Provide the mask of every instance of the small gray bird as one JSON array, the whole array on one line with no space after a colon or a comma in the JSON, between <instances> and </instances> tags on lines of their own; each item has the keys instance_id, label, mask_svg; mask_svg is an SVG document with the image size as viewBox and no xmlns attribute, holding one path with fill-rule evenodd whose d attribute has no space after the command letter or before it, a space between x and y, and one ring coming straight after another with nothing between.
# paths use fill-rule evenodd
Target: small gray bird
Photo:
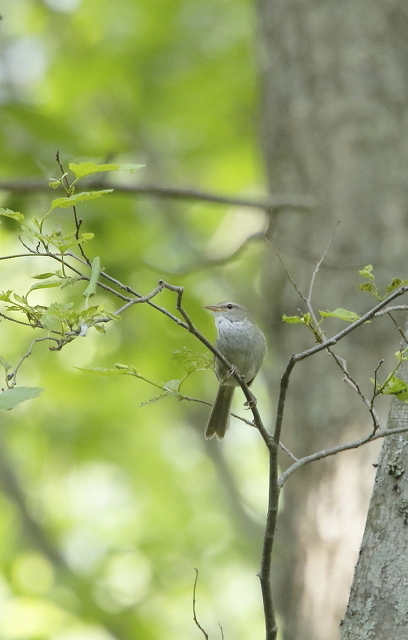
<instances>
[{"instance_id":1,"label":"small gray bird","mask_svg":"<svg viewBox=\"0 0 408 640\"><path fill-rule=\"evenodd\" d=\"M217 338L215 346L235 369L237 373L244 377L246 383L250 385L259 371L265 357L267 349L265 335L253 321L248 311L242 305L227 301L211 306L204 307L214 312L217 331ZM218 439L223 439L229 426L229 420L234 389L239 384L219 359L215 358L214 366L217 377L220 383L217 395L205 432L205 438L209 439L216 435Z\"/></svg>"}]
</instances>

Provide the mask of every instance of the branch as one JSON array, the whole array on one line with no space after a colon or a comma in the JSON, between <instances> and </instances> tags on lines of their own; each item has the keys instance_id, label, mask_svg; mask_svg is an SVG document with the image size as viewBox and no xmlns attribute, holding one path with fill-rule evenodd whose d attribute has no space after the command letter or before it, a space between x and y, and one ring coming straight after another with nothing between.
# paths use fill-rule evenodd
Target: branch
<instances>
[{"instance_id":1,"label":"branch","mask_svg":"<svg viewBox=\"0 0 408 640\"><path fill-rule=\"evenodd\" d=\"M316 336L321 342L309 349L291 356L281 379L275 426L273 437L264 426L256 404L256 399L246 383L236 371L232 374L245 395L253 417L253 425L257 428L269 451L269 492L267 514L259 576L262 593L267 640L276 640L277 627L270 580L272 552L277 518L280 489L289 475L305 464L351 448L355 448L380 437L403 431L407 429L376 431L369 436L358 441L316 453L296 461L279 478L277 456L283 422L286 398L292 371L297 363L323 350L328 350L340 340L366 322L389 311L391 302L408 291L408 286L401 286L365 314L329 339L325 339L324 334ZM151 292L144 296L133 289L101 271L101 279L107 280L109 284L99 281L97 285L122 299L124 303L114 314L118 315L137 303L148 304L165 315L181 327L193 335L203 344L231 371L231 365L227 360L194 325L183 305L184 288L159 280L157 285ZM26 246L29 256L36 255L53 258L85 280L91 279L74 266L65 262L66 256L88 268L87 260L70 253L65 254L64 261L58 256L47 251L41 253ZM174 314L152 301L164 288L176 293L176 309L179 315ZM311 308L311 299L315 277L325 256L325 252L314 271L308 297L302 297ZM10 376L14 379L21 364L31 353L35 340ZM111 318L100 318L95 322L107 322ZM344 364L341 369L351 379ZM193 609L195 616L195 590ZM7 257L23 257L21 254ZM112 286L118 287L118 292ZM375 426L379 425L374 419Z\"/></svg>"},{"instance_id":2,"label":"branch","mask_svg":"<svg viewBox=\"0 0 408 640\"><path fill-rule=\"evenodd\" d=\"M282 473L278 481L280 489L291 474L292 475L297 469L307 464L336 454L348 450L357 448L377 439L396 434L403 433L408 431L408 426L396 428L380 430L372 433L368 436L364 438L317 452L301 458Z\"/></svg>"},{"instance_id":3,"label":"branch","mask_svg":"<svg viewBox=\"0 0 408 640\"><path fill-rule=\"evenodd\" d=\"M178 324L187 330L201 342L226 366L228 370L233 370L232 366L221 352L217 350L215 346L195 327L189 316L183 307L182 303L182 299L184 291L183 287L169 284L160 279L159 284L162 284L164 288L177 293L177 297L176 308L183 317L185 321L184 323L176 318ZM256 399L243 378L235 370L232 375L238 383L242 390L245 396L252 413L254 420L254 424L260 433L268 448L273 447L272 439L269 433L263 424L262 420L256 405Z\"/></svg>"},{"instance_id":4,"label":"branch","mask_svg":"<svg viewBox=\"0 0 408 640\"><path fill-rule=\"evenodd\" d=\"M274 438L275 444L279 443L283 420L286 396L287 391L291 374L295 364L323 350L328 350L343 338L363 324L375 317L377 313L388 306L391 301L405 294L408 290L408 286L406 285L400 287L354 322L350 323L347 327L330 338L325 340L317 345L300 353L292 355L288 363L281 379L280 389L275 427Z\"/></svg>"},{"instance_id":5,"label":"branch","mask_svg":"<svg viewBox=\"0 0 408 640\"><path fill-rule=\"evenodd\" d=\"M202 633L204 636L206 640L208 640L209 636L203 628L198 621L196 614L196 590L198 578L198 571L195 567L194 571L195 569L196 574L193 587L193 598L192 603L193 615L193 619L195 624Z\"/></svg>"},{"instance_id":6,"label":"branch","mask_svg":"<svg viewBox=\"0 0 408 640\"><path fill-rule=\"evenodd\" d=\"M363 324L372 319L393 300L403 295L408 292L408 284L400 287L393 292L386 298L378 303L378 304L355 321L351 323L344 329L328 339L314 347L293 356L296 362L300 361L334 345L347 335Z\"/></svg>"},{"instance_id":7,"label":"branch","mask_svg":"<svg viewBox=\"0 0 408 640\"><path fill-rule=\"evenodd\" d=\"M83 186L91 190L112 188L118 194L131 194L190 201L199 201L230 206L236 206L263 210L269 213L277 213L283 210L294 209L308 212L315 207L315 201L311 198L302 196L286 195L278 196L274 198L256 199L224 195L211 193L191 188L179 188L154 185L129 185L111 184L97 180L83 182ZM19 180L6 180L0 181L0 190L23 193L27 193L49 191L49 183L41 179L21 179Z\"/></svg>"},{"instance_id":8,"label":"branch","mask_svg":"<svg viewBox=\"0 0 408 640\"><path fill-rule=\"evenodd\" d=\"M70 571L64 559L57 548L53 544L46 533L31 512L27 504L24 492L15 474L11 465L5 456L5 449L3 441L0 448L0 485L5 494L8 498L17 508L21 519L22 527L22 531L28 538L44 555L51 563L52 565Z\"/></svg>"},{"instance_id":9,"label":"branch","mask_svg":"<svg viewBox=\"0 0 408 640\"><path fill-rule=\"evenodd\" d=\"M278 484L278 470L277 449L275 440L273 440L274 447L269 447L269 489L268 506L261 559L261 567L258 575L260 582L263 604L266 635L266 640L276 640L278 630L275 611L272 594L271 575L271 571L272 555L277 518L279 501L280 488Z\"/></svg>"},{"instance_id":10,"label":"branch","mask_svg":"<svg viewBox=\"0 0 408 640\"><path fill-rule=\"evenodd\" d=\"M18 363L12 372L6 375L6 381L7 381L9 387L14 387L16 384L16 377L19 370L24 361L32 354L32 351L36 343L44 341L54 341L58 343L61 341L55 337L45 336L47 337L37 338L32 341L27 351L20 359Z\"/></svg>"},{"instance_id":11,"label":"branch","mask_svg":"<svg viewBox=\"0 0 408 640\"><path fill-rule=\"evenodd\" d=\"M398 306L393 306L383 309L375 314L375 317L379 317L395 311L408 311L408 305L396 305Z\"/></svg>"},{"instance_id":12,"label":"branch","mask_svg":"<svg viewBox=\"0 0 408 640\"><path fill-rule=\"evenodd\" d=\"M340 368L344 375L343 380L349 384L360 397L371 415L375 431L381 428L381 423L378 415L374 407L375 396L380 394L374 392L373 398L370 400L366 397L357 381L351 376L348 370L346 361L333 352L330 348L326 350L332 356L336 363ZM376 378L378 367L377 367L374 374ZM377 388L374 385L374 390Z\"/></svg>"},{"instance_id":13,"label":"branch","mask_svg":"<svg viewBox=\"0 0 408 640\"><path fill-rule=\"evenodd\" d=\"M174 271L166 270L161 267L157 267L148 263L141 261L141 264L151 271L157 273L171 277L182 277L199 271L222 266L238 259L252 242L261 241L265 241L265 233L259 232L249 236L243 241L239 247L227 255L217 258L203 258L180 268Z\"/></svg>"},{"instance_id":14,"label":"branch","mask_svg":"<svg viewBox=\"0 0 408 640\"><path fill-rule=\"evenodd\" d=\"M271 589L271 562L278 508L279 496L284 480L293 472L308 462L319 459L330 454L319 452L296 462L278 478L277 447L280 440L287 392L291 374L295 365L299 362L323 350L327 350L344 337L375 316L378 312L387 307L391 301L407 292L408 286L402 286L357 320L331 338L324 340L316 346L291 356L282 376L281 380L273 440L273 446L268 446L270 455L269 470L269 491L268 508L262 555L261 568L259 575L263 600L266 631L266 640L276 640L277 628ZM356 444L342 445L331 450L330 456L346 448L353 448L380 436L383 432L376 432ZM309 305L312 290L309 290Z\"/></svg>"}]
</instances>

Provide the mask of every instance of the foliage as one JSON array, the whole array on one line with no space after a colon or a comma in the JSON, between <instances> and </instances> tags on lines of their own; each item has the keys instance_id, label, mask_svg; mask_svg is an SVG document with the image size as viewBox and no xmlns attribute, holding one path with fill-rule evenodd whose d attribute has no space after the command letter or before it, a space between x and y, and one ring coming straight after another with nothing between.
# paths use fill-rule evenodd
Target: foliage
<instances>
[{"instance_id":1,"label":"foliage","mask_svg":"<svg viewBox=\"0 0 408 640\"><path fill-rule=\"evenodd\" d=\"M258 602L246 601L237 616L235 595L221 584L239 583L245 592L258 589L252 539L243 539L241 517L228 507L194 428L203 429L207 412L202 405L178 402L167 393L163 401L139 408L152 399L151 387L134 376L90 376L77 369L112 369L115 361L134 366L153 382L185 377L183 392L210 401L217 384L211 371L187 376L172 359L173 350L197 352L197 343L143 304L132 308L119 322L97 323L98 318L111 318L117 308L108 292L88 290L89 283L66 267L66 253L85 250L93 266L82 267L88 278L98 274L98 255L101 269L147 293L159 279L191 262L204 262L216 256L209 244L225 215L224 208L127 198L112 192L100 196L85 186L94 174L102 182L111 175L119 185L125 180L201 186L239 194L252 191L261 177L254 141L254 76L251 59L251 5L245 0L205 0L198 5L184 0L167 0L159 8L152 2L84 0L80 2L8 0L2 4L2 60L21 60L3 70L0 170L3 177L40 177L57 190L50 208L49 195L2 193L1 256L24 252L15 238L25 223L25 239L46 244L63 261L52 265L45 255L1 262L4 312L32 326L43 323L45 330L3 321L0 352L13 371L36 335L59 330L58 340L67 341L59 352L49 352L46 341L35 343L18 372L17 385L44 387L43 395L2 415L6 461L18 476L34 514L39 514L46 533L67 560L73 575L68 574L37 548L31 535L21 535L13 500L5 496L0 504L1 569L5 587L0 635L26 638L91 635L95 637L192 638L191 601L195 567L199 567L199 612L218 634L217 619L238 639L263 626ZM201 307L227 295L237 279L250 292L255 277L249 275L261 252L245 252L251 263L249 272L241 260L226 273L221 287L219 270L177 277L177 282L189 285L188 312L212 336L213 322ZM249 475L262 486L264 456L252 430L237 429L253 454L235 470L238 483ZM61 192L61 174L54 160L57 149L73 183L77 179L74 193ZM263 507L261 490L246 497L254 512ZM78 239L71 225L73 202L82 220ZM221 236L222 255L235 248L233 235ZM175 299L164 291L159 297L173 309ZM147 165L132 174L126 164Z\"/></svg>"},{"instance_id":2,"label":"foliage","mask_svg":"<svg viewBox=\"0 0 408 640\"><path fill-rule=\"evenodd\" d=\"M218 618L230 638L258 637L263 626L257 586L259 523L265 513L266 455L254 429L234 424L234 439L229 442L230 468L217 449L211 466L201 435L215 383L209 353L196 353L198 341L148 304L137 304L133 298L154 291L160 276L186 287L185 303L191 318L209 336L215 329L201 306L219 299L245 295L249 307L258 303L264 247L249 241L262 233L272 218L264 213L241 216L235 209L123 197L118 187L136 183L192 184L237 194L258 191L262 177L254 141L255 97L250 38L252 5L246 0L166 0L159 9L154 3L128 1L7 0L3 3L4 59L19 62L2 68L4 78L0 164L3 176L42 178L56 193L50 204L48 194L14 189L1 192L2 339L0 349L6 389L0 394L0 407L14 410L3 414L0 525L3 618L0 622L1 637L28 640L39 638L192 638L191 605L195 566L199 569L197 597L201 620L218 634ZM321 311L319 320L309 311L283 318L289 323L306 325L314 342L324 344L323 328L339 321L351 326L363 317L350 310ZM406 391L397 375L400 360L382 384L375 375L372 405L379 395L393 394L406 401ZM359 287L385 301L368 265L360 273L366 281ZM176 315L174 292L161 288L154 300ZM264 410L266 390L257 379L255 391ZM407 282L394 278L387 290L388 294ZM86 187L91 178L97 178L98 188Z\"/></svg>"}]
</instances>

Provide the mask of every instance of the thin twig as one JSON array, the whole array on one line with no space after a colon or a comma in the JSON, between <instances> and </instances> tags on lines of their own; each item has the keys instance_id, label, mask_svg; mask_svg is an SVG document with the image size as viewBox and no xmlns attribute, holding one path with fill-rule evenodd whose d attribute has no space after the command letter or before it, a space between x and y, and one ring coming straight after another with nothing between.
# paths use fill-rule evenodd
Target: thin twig
<instances>
[{"instance_id":1,"label":"thin twig","mask_svg":"<svg viewBox=\"0 0 408 640\"><path fill-rule=\"evenodd\" d=\"M60 342L59 340L53 337L47 336L45 337L37 338L32 341L27 351L20 359L18 363L12 372L8 373L6 377L7 382L11 382L11 385L8 386L12 387L16 385L16 377L19 370L24 361L30 356L35 345L37 343L44 341L53 341Z\"/></svg>"},{"instance_id":2,"label":"thin twig","mask_svg":"<svg viewBox=\"0 0 408 640\"><path fill-rule=\"evenodd\" d=\"M332 356L336 363L340 368L344 375L344 381L348 383L360 397L367 408L371 416L373 422L374 430L375 431L381 428L381 423L378 415L374 408L374 397L370 400L366 397L361 388L355 379L353 379L348 370L347 365L345 360L334 353L332 349L328 348L327 351Z\"/></svg>"},{"instance_id":3,"label":"thin twig","mask_svg":"<svg viewBox=\"0 0 408 640\"><path fill-rule=\"evenodd\" d=\"M322 264L326 257L333 240L336 231L340 221L337 221L326 247L318 261L317 261L314 269L312 273L308 294L306 298L306 303L309 310L317 328L319 324L315 315L314 310L312 306L312 298L315 281L317 275L319 271Z\"/></svg>"},{"instance_id":4,"label":"thin twig","mask_svg":"<svg viewBox=\"0 0 408 640\"><path fill-rule=\"evenodd\" d=\"M193 620L196 625L200 630L206 639L207 640L208 640L209 636L203 628L198 621L196 614L196 590L198 578L198 571L195 567L194 570L196 574L193 587L193 598L192 602L193 614Z\"/></svg>"},{"instance_id":5,"label":"thin twig","mask_svg":"<svg viewBox=\"0 0 408 640\"><path fill-rule=\"evenodd\" d=\"M274 252L280 263L283 269L285 274L294 288L297 293L303 302L307 303L307 299L298 287L294 279L291 275L289 271L284 263L282 258L280 254L276 248L268 238L265 238L265 241L270 247Z\"/></svg>"},{"instance_id":6,"label":"thin twig","mask_svg":"<svg viewBox=\"0 0 408 640\"><path fill-rule=\"evenodd\" d=\"M399 305L395 306L389 307L383 309L375 314L375 317L379 317L390 313L390 312L401 311L408 311L408 305Z\"/></svg>"},{"instance_id":7,"label":"thin twig","mask_svg":"<svg viewBox=\"0 0 408 640\"><path fill-rule=\"evenodd\" d=\"M62 174L61 183L64 187L65 193L68 198L73 192L73 188L68 179L67 174L60 159L59 150L56 153L56 160ZM80 228L82 224L82 219L78 219L76 207L74 204L72 207L75 227L75 236L77 240L79 240ZM91 265L91 262L85 253L82 244L78 243L78 247L81 254L84 259L89 266Z\"/></svg>"},{"instance_id":8,"label":"thin twig","mask_svg":"<svg viewBox=\"0 0 408 640\"><path fill-rule=\"evenodd\" d=\"M378 382L378 372L380 368L384 363L384 359L381 359L374 370L374 383L373 387L374 387L371 403L372 406L376 398L379 394L380 392L380 388L381 388Z\"/></svg>"},{"instance_id":9,"label":"thin twig","mask_svg":"<svg viewBox=\"0 0 408 640\"><path fill-rule=\"evenodd\" d=\"M3 313L0 313L0 317L5 319L22 325L27 326L31 328L35 328L40 325L30 324L32 323L22 321L11 317Z\"/></svg>"},{"instance_id":10,"label":"thin twig","mask_svg":"<svg viewBox=\"0 0 408 640\"><path fill-rule=\"evenodd\" d=\"M284 444L280 441L279 445L284 452L295 462L299 461L298 460L298 459Z\"/></svg>"},{"instance_id":11,"label":"thin twig","mask_svg":"<svg viewBox=\"0 0 408 640\"><path fill-rule=\"evenodd\" d=\"M390 311L388 311L388 315L391 320L397 329L401 337L404 344L408 344L407 342L407 338L404 331L403 330L395 319Z\"/></svg>"}]
</instances>

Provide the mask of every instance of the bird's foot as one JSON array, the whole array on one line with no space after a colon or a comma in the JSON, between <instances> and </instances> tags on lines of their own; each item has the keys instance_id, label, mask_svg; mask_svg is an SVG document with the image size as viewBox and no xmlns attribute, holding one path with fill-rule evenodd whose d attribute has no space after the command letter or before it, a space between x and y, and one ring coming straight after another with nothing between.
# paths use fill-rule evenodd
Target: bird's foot
<instances>
[{"instance_id":1,"label":"bird's foot","mask_svg":"<svg viewBox=\"0 0 408 640\"><path fill-rule=\"evenodd\" d=\"M257 404L257 400L255 396L251 393L251 398L244 403L244 406L246 409L250 409L254 408Z\"/></svg>"},{"instance_id":2,"label":"bird's foot","mask_svg":"<svg viewBox=\"0 0 408 640\"><path fill-rule=\"evenodd\" d=\"M235 374L237 373L237 368L234 366L236 365L232 365L230 369L228 371L225 377L225 380L227 380Z\"/></svg>"}]
</instances>

